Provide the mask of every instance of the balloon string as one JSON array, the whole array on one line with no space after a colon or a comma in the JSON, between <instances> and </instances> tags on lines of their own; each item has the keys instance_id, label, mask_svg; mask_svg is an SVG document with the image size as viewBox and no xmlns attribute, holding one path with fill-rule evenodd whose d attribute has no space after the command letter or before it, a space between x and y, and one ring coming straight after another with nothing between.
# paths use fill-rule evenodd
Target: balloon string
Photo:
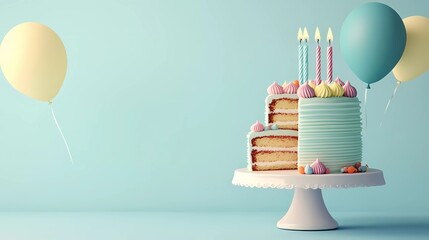
<instances>
[{"instance_id":1,"label":"balloon string","mask_svg":"<svg viewBox=\"0 0 429 240\"><path fill-rule=\"evenodd\" d=\"M386 114L389 108L391 102L395 96L401 82L398 81L396 86L385 108L385 109L383 117L384 119L384 117ZM382 127L383 121L383 120L380 123L380 127Z\"/></svg>"},{"instance_id":2,"label":"balloon string","mask_svg":"<svg viewBox=\"0 0 429 240\"><path fill-rule=\"evenodd\" d=\"M63 142L64 142L68 152L70 159L71 163L74 164L74 163L69 147L65 137L59 125L57 120L53 109L52 102L49 102L50 107L53 118L56 125L59 131L61 136L62 136Z\"/></svg>"},{"instance_id":3,"label":"balloon string","mask_svg":"<svg viewBox=\"0 0 429 240\"><path fill-rule=\"evenodd\" d=\"M367 102L368 88L369 90L368 86L365 90L364 106L365 112L365 129L367 129L367 124L368 120L366 119L368 119L367 116Z\"/></svg>"}]
</instances>

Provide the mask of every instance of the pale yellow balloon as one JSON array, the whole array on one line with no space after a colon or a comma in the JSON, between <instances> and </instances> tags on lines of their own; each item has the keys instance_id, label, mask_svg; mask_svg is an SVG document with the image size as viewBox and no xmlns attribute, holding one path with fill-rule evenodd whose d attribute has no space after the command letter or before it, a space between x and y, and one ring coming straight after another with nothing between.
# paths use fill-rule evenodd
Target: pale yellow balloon
<instances>
[{"instance_id":1,"label":"pale yellow balloon","mask_svg":"<svg viewBox=\"0 0 429 240\"><path fill-rule=\"evenodd\" d=\"M429 46L428 48L429 40L429 18L424 17L420 16L412 16L403 19L407 34L407 37L405 49L401 58L393 70L393 73L396 79L401 82L404 82L412 80L429 70ZM395 41L392 39L388 41Z\"/></svg>"},{"instance_id":2,"label":"pale yellow balloon","mask_svg":"<svg viewBox=\"0 0 429 240\"><path fill-rule=\"evenodd\" d=\"M0 62L3 73L5 77L14 88L25 95L43 101L51 101L58 93L63 83L66 74L67 66L67 57L64 45L59 37L53 30L46 26L39 23L32 22L28 22L17 25L7 33L2 42L0 50Z\"/></svg>"}]
</instances>

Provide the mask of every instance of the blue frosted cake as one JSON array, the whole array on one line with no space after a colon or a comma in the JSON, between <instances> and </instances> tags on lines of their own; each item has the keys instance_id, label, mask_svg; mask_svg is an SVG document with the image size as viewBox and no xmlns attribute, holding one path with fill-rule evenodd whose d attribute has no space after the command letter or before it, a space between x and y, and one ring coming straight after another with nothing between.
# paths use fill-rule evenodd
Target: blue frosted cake
<instances>
[{"instance_id":1,"label":"blue frosted cake","mask_svg":"<svg viewBox=\"0 0 429 240\"><path fill-rule=\"evenodd\" d=\"M299 129L298 134L298 167L304 167L311 164L317 159L325 165L332 173L339 172L344 166L353 166L357 163L360 163L362 158L362 150L360 101L357 97L356 89L347 82L341 86L342 82L338 81L328 85L324 82L313 87L306 83L300 86L298 90L299 101L298 106L299 117L298 120Z\"/></svg>"}]
</instances>

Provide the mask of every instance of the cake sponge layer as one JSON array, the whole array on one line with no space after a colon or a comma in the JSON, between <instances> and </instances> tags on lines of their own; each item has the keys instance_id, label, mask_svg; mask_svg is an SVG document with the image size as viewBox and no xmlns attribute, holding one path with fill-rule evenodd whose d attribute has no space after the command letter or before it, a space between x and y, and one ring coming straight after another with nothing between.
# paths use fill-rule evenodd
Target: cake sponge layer
<instances>
[{"instance_id":1,"label":"cake sponge layer","mask_svg":"<svg viewBox=\"0 0 429 240\"><path fill-rule=\"evenodd\" d=\"M298 130L298 124L282 123L276 123L279 129L292 130Z\"/></svg>"},{"instance_id":2,"label":"cake sponge layer","mask_svg":"<svg viewBox=\"0 0 429 240\"><path fill-rule=\"evenodd\" d=\"M267 162L286 161L297 161L298 157L297 152L287 151L252 151L252 163L263 162Z\"/></svg>"},{"instance_id":3,"label":"cake sponge layer","mask_svg":"<svg viewBox=\"0 0 429 240\"><path fill-rule=\"evenodd\" d=\"M297 94L280 94L276 95L268 95L265 101L266 105L265 112L265 124L268 125L276 124L279 129L292 130L298 130L298 98Z\"/></svg>"},{"instance_id":4,"label":"cake sponge layer","mask_svg":"<svg viewBox=\"0 0 429 240\"><path fill-rule=\"evenodd\" d=\"M270 111L274 111L278 109L284 109L282 110L293 109L297 109L298 107L298 99L293 99L283 98L281 99L273 99L269 106Z\"/></svg>"},{"instance_id":5,"label":"cake sponge layer","mask_svg":"<svg viewBox=\"0 0 429 240\"><path fill-rule=\"evenodd\" d=\"M277 128L283 129L298 130L298 118L299 120L298 114L282 113L271 113L269 114L268 115L268 124L274 124L274 123L279 127Z\"/></svg>"},{"instance_id":6,"label":"cake sponge layer","mask_svg":"<svg viewBox=\"0 0 429 240\"><path fill-rule=\"evenodd\" d=\"M282 122L297 122L298 120L298 114L294 114L280 113L271 113L268 115L269 123Z\"/></svg>"},{"instance_id":7,"label":"cake sponge layer","mask_svg":"<svg viewBox=\"0 0 429 240\"><path fill-rule=\"evenodd\" d=\"M284 148L297 147L298 145L298 137L294 136L265 136L261 137L257 137L253 139L252 140L252 146L257 147L265 147Z\"/></svg>"},{"instance_id":8,"label":"cake sponge layer","mask_svg":"<svg viewBox=\"0 0 429 240\"><path fill-rule=\"evenodd\" d=\"M261 165L255 164L257 165L252 165L252 170L254 171L258 171L277 170L290 170L297 169L297 163L295 162L279 162L275 164L265 165Z\"/></svg>"},{"instance_id":9,"label":"cake sponge layer","mask_svg":"<svg viewBox=\"0 0 429 240\"><path fill-rule=\"evenodd\" d=\"M298 156L297 150L298 142L298 132L291 130L266 130L259 132L250 132L248 135L248 168L254 171L273 170L277 170L296 169Z\"/></svg>"}]
</instances>

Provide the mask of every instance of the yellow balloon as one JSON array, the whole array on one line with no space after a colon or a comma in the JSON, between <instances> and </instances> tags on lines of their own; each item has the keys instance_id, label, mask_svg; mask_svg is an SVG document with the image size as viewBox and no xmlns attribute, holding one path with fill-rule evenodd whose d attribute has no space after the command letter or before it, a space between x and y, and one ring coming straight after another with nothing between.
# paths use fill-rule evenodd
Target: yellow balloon
<instances>
[{"instance_id":1,"label":"yellow balloon","mask_svg":"<svg viewBox=\"0 0 429 240\"><path fill-rule=\"evenodd\" d=\"M4 76L14 88L23 94L41 101L51 101L58 93L63 83L67 68L67 57L64 45L59 37L53 30L46 26L39 23L32 22L28 22L17 25L7 33L2 42L0 50L0 63Z\"/></svg>"},{"instance_id":2,"label":"yellow balloon","mask_svg":"<svg viewBox=\"0 0 429 240\"><path fill-rule=\"evenodd\" d=\"M429 40L429 18L421 16L413 16L403 19L407 34L407 37L405 49L401 58L393 70L393 73L396 79L400 82L404 82L412 80L429 70L429 46L428 48ZM394 42L394 39L389 40Z\"/></svg>"}]
</instances>

